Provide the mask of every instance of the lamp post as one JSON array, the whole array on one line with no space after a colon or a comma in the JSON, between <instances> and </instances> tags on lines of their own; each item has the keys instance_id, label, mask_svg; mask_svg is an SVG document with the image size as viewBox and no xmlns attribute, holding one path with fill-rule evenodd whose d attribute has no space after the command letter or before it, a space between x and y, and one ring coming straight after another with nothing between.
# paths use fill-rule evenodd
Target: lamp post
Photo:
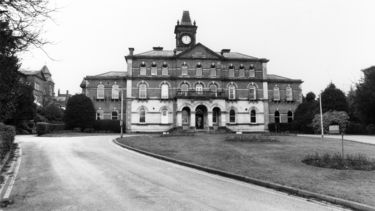
<instances>
[{"instance_id":1,"label":"lamp post","mask_svg":"<svg viewBox=\"0 0 375 211\"><path fill-rule=\"evenodd\" d=\"M120 127L121 133L120 137L123 138L123 89L119 89L121 90L121 110L120 114L121 112L120 119Z\"/></svg>"},{"instance_id":2,"label":"lamp post","mask_svg":"<svg viewBox=\"0 0 375 211\"><path fill-rule=\"evenodd\" d=\"M323 127L324 129L323 124L323 119L322 104L322 93L320 93L319 101L320 107L320 115L321 131L321 138L322 142L324 138L324 132Z\"/></svg>"}]
</instances>

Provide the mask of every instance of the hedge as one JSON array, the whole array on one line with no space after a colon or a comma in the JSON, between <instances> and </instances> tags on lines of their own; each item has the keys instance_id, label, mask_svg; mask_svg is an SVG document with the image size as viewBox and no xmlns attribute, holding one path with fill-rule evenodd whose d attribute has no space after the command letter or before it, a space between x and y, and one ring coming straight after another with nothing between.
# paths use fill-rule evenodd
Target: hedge
<instances>
[{"instance_id":1,"label":"hedge","mask_svg":"<svg viewBox=\"0 0 375 211\"><path fill-rule=\"evenodd\" d=\"M94 130L98 132L111 132L120 133L121 129L120 124L120 120L95 120L94 125ZM125 127L124 126L123 124L123 130Z\"/></svg>"},{"instance_id":2,"label":"hedge","mask_svg":"<svg viewBox=\"0 0 375 211\"><path fill-rule=\"evenodd\" d=\"M38 136L45 134L50 133L54 131L60 131L65 129L65 125L63 124L53 124L45 122L38 122L36 125L36 131Z\"/></svg>"},{"instance_id":3,"label":"hedge","mask_svg":"<svg viewBox=\"0 0 375 211\"><path fill-rule=\"evenodd\" d=\"M0 123L0 155L2 159L6 154L11 149L15 139L16 131L14 127L13 126L9 126L2 123Z\"/></svg>"},{"instance_id":4,"label":"hedge","mask_svg":"<svg viewBox=\"0 0 375 211\"><path fill-rule=\"evenodd\" d=\"M294 131L293 126L291 123L269 123L268 126L269 131L272 132L289 132Z\"/></svg>"}]
</instances>

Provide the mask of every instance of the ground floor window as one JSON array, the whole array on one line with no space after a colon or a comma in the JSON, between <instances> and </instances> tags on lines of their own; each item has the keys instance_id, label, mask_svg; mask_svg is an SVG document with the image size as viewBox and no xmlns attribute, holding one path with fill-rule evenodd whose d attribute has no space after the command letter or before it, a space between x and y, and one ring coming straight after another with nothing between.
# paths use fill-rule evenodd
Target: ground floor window
<instances>
[{"instance_id":1,"label":"ground floor window","mask_svg":"<svg viewBox=\"0 0 375 211\"><path fill-rule=\"evenodd\" d=\"M145 123L146 122L145 109L143 107L140 109L139 116L140 114L139 118L139 122L141 123Z\"/></svg>"},{"instance_id":2,"label":"ground floor window","mask_svg":"<svg viewBox=\"0 0 375 211\"><path fill-rule=\"evenodd\" d=\"M275 111L275 117L274 115L275 121L275 123L280 123L280 115L279 111Z\"/></svg>"},{"instance_id":3,"label":"ground floor window","mask_svg":"<svg viewBox=\"0 0 375 211\"><path fill-rule=\"evenodd\" d=\"M230 118L229 119L230 123L235 123L235 112L232 108L232 110L230 110L229 115L230 113Z\"/></svg>"},{"instance_id":4,"label":"ground floor window","mask_svg":"<svg viewBox=\"0 0 375 211\"><path fill-rule=\"evenodd\" d=\"M163 124L167 124L168 122L168 110L167 109L163 109L161 112L161 123Z\"/></svg>"},{"instance_id":5,"label":"ground floor window","mask_svg":"<svg viewBox=\"0 0 375 211\"><path fill-rule=\"evenodd\" d=\"M113 111L112 114L112 120L118 120L118 112L117 111Z\"/></svg>"},{"instance_id":6,"label":"ground floor window","mask_svg":"<svg viewBox=\"0 0 375 211\"><path fill-rule=\"evenodd\" d=\"M190 113L188 109L187 110L186 108L182 110L182 124L187 125L189 124Z\"/></svg>"},{"instance_id":7,"label":"ground floor window","mask_svg":"<svg viewBox=\"0 0 375 211\"><path fill-rule=\"evenodd\" d=\"M255 110L251 110L250 118L250 122L252 123L256 123L256 111Z\"/></svg>"},{"instance_id":8,"label":"ground floor window","mask_svg":"<svg viewBox=\"0 0 375 211\"><path fill-rule=\"evenodd\" d=\"M288 111L287 118L288 116L288 123L291 123L293 120L293 115L292 111Z\"/></svg>"}]
</instances>

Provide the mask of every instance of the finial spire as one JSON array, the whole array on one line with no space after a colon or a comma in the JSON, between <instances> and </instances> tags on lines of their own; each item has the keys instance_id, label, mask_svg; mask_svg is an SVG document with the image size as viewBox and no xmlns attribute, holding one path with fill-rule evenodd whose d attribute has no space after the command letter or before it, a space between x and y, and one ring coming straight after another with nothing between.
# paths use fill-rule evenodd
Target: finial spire
<instances>
[{"instance_id":1,"label":"finial spire","mask_svg":"<svg viewBox=\"0 0 375 211\"><path fill-rule=\"evenodd\" d=\"M181 21L181 25L192 25L190 17L189 11L183 11L183 15Z\"/></svg>"}]
</instances>

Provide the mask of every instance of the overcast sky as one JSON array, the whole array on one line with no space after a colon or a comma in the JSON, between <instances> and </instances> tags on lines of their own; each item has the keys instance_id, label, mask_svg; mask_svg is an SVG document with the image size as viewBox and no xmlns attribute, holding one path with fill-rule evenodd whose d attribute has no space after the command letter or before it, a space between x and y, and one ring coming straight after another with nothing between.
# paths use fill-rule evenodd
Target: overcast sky
<instances>
[{"instance_id":1,"label":"overcast sky","mask_svg":"<svg viewBox=\"0 0 375 211\"><path fill-rule=\"evenodd\" d=\"M363 76L360 70L375 65L375 1L371 0L346 1L342 0L263 0L259 1L243 0L130 0L55 0L51 4L59 8L59 11L53 14L53 20L45 24L43 37L53 43L43 48L53 60L49 59L40 49L34 49L22 54L22 68L34 70L39 69L44 65L48 65L55 83L55 89L68 90L72 93L79 93L81 90L79 86L84 76L100 74L109 71L126 71L124 56L128 54L128 47L135 47L135 54L150 50L154 46L162 46L167 50L175 48L174 26L184 10L189 10L191 18L197 22L197 41L216 51L226 48L256 57L269 59L268 68L269 73L303 80L303 93L310 91L317 93L324 89L331 81L345 92Z\"/></svg>"}]
</instances>

